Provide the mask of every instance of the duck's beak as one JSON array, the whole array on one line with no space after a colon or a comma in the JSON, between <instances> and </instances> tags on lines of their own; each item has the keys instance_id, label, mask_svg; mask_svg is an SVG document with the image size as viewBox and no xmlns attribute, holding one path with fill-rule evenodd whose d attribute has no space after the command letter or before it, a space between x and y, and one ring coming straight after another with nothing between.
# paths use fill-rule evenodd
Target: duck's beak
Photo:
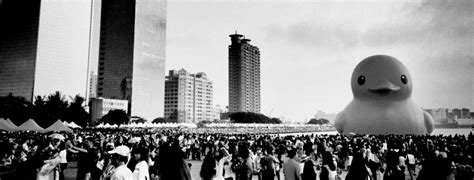
<instances>
[{"instance_id":1,"label":"duck's beak","mask_svg":"<svg viewBox=\"0 0 474 180\"><path fill-rule=\"evenodd\" d=\"M399 90L400 88L400 87L388 81L384 80L385 81L379 81L375 87L371 88L369 88L369 91L376 94L384 96L388 95Z\"/></svg>"}]
</instances>

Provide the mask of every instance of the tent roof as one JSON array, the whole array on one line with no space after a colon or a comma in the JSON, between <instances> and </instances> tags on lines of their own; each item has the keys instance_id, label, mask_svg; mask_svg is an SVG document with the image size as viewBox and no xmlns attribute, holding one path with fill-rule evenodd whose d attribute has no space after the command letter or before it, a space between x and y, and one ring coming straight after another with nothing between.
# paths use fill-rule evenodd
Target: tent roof
<instances>
[{"instance_id":1,"label":"tent roof","mask_svg":"<svg viewBox=\"0 0 474 180\"><path fill-rule=\"evenodd\" d=\"M57 121L47 128L44 130L49 131L61 131L72 132L72 130L64 125L60 120L57 120Z\"/></svg>"},{"instance_id":2,"label":"tent roof","mask_svg":"<svg viewBox=\"0 0 474 180\"><path fill-rule=\"evenodd\" d=\"M15 130L14 129L6 120L2 118L1 120L0 118L0 130L4 130L9 131Z\"/></svg>"},{"instance_id":3,"label":"tent roof","mask_svg":"<svg viewBox=\"0 0 474 180\"><path fill-rule=\"evenodd\" d=\"M78 125L74 122L70 122L72 123L68 123L67 126L71 128L80 128L82 127Z\"/></svg>"},{"instance_id":4,"label":"tent roof","mask_svg":"<svg viewBox=\"0 0 474 180\"><path fill-rule=\"evenodd\" d=\"M9 119L5 119L7 120L5 121L11 125L11 127L16 128L18 127Z\"/></svg>"},{"instance_id":5,"label":"tent roof","mask_svg":"<svg viewBox=\"0 0 474 180\"><path fill-rule=\"evenodd\" d=\"M37 124L33 119L30 119L24 123L17 128L16 129L16 130L23 131L29 130L32 131L44 131L44 129Z\"/></svg>"}]
</instances>

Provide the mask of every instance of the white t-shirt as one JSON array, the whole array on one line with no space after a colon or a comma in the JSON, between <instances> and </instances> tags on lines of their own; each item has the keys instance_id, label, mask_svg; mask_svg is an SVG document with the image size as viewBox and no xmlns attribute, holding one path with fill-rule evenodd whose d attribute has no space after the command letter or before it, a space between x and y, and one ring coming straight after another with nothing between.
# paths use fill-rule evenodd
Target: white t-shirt
<instances>
[{"instance_id":1,"label":"white t-shirt","mask_svg":"<svg viewBox=\"0 0 474 180\"><path fill-rule=\"evenodd\" d=\"M67 156L67 152L66 149L64 149L59 152L60 161L61 159L60 163L67 163L67 158L66 160Z\"/></svg>"},{"instance_id":2,"label":"white t-shirt","mask_svg":"<svg viewBox=\"0 0 474 180\"><path fill-rule=\"evenodd\" d=\"M133 179L133 175L131 171L127 167L126 165L122 165L114 169L112 174L110 180L131 180Z\"/></svg>"},{"instance_id":3,"label":"white t-shirt","mask_svg":"<svg viewBox=\"0 0 474 180\"><path fill-rule=\"evenodd\" d=\"M136 180L150 180L149 173L149 169L148 164L144 161L140 161L136 166L134 171L133 172L133 179Z\"/></svg>"},{"instance_id":4,"label":"white t-shirt","mask_svg":"<svg viewBox=\"0 0 474 180\"><path fill-rule=\"evenodd\" d=\"M324 165L324 169L325 167L328 171L328 179L331 180L335 180L335 179L337 175L337 171L335 170L333 171L332 169L331 171L328 165Z\"/></svg>"},{"instance_id":5,"label":"white t-shirt","mask_svg":"<svg viewBox=\"0 0 474 180\"><path fill-rule=\"evenodd\" d=\"M401 156L399 156L399 166L406 166L405 163L405 157Z\"/></svg>"},{"instance_id":6,"label":"white t-shirt","mask_svg":"<svg viewBox=\"0 0 474 180\"><path fill-rule=\"evenodd\" d=\"M226 165L225 164L223 168L224 172L224 178L228 178L233 177L233 173L231 167L231 165L229 164Z\"/></svg>"},{"instance_id":7,"label":"white t-shirt","mask_svg":"<svg viewBox=\"0 0 474 180\"><path fill-rule=\"evenodd\" d=\"M22 144L22 147L24 151L29 151L29 147L28 147L27 143L23 143L25 144Z\"/></svg>"},{"instance_id":8,"label":"white t-shirt","mask_svg":"<svg viewBox=\"0 0 474 180\"><path fill-rule=\"evenodd\" d=\"M413 154L407 154L408 163L413 165L414 163L415 165L415 158Z\"/></svg>"}]
</instances>

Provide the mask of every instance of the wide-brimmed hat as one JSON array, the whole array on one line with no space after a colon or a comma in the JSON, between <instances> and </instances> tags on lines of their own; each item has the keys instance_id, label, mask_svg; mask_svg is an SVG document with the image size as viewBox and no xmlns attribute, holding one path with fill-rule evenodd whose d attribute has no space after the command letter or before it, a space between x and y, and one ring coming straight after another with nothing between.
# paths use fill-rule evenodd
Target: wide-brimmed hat
<instances>
[{"instance_id":1,"label":"wide-brimmed hat","mask_svg":"<svg viewBox=\"0 0 474 180\"><path fill-rule=\"evenodd\" d=\"M110 154L117 154L119 155L128 157L130 154L130 148L129 148L126 146L122 145L117 147L113 150L108 152Z\"/></svg>"}]
</instances>

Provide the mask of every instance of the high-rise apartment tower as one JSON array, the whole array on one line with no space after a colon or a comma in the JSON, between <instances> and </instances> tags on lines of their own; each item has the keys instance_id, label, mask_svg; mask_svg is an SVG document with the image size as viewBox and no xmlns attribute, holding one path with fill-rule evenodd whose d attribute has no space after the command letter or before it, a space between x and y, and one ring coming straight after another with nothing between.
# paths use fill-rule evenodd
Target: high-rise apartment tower
<instances>
[{"instance_id":1,"label":"high-rise apartment tower","mask_svg":"<svg viewBox=\"0 0 474 180\"><path fill-rule=\"evenodd\" d=\"M260 53L259 48L250 44L250 39L246 39L243 35L235 33L230 35L231 41L231 45L229 45L229 112L249 112L260 113Z\"/></svg>"},{"instance_id":2,"label":"high-rise apartment tower","mask_svg":"<svg viewBox=\"0 0 474 180\"><path fill-rule=\"evenodd\" d=\"M173 122L186 123L196 123L204 120L209 121L214 120L213 113L214 115L213 102L213 85L211 80L202 72L195 74L191 74L184 69L177 71L172 69L166 77L165 94L165 118Z\"/></svg>"}]
</instances>

